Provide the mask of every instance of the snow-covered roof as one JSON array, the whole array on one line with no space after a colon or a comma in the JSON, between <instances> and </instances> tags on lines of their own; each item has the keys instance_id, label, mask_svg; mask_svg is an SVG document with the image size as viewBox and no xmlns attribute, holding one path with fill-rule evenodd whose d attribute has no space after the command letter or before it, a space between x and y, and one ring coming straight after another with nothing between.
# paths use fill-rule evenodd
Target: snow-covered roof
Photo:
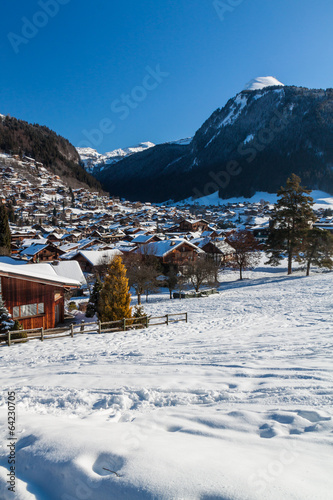
<instances>
[{"instance_id":1,"label":"snow-covered roof","mask_svg":"<svg viewBox=\"0 0 333 500\"><path fill-rule=\"evenodd\" d=\"M30 246L21 251L20 255L29 256L33 256L35 255L44 249L47 248L48 245L40 244L34 244Z\"/></svg>"},{"instance_id":2,"label":"snow-covered roof","mask_svg":"<svg viewBox=\"0 0 333 500\"><path fill-rule=\"evenodd\" d=\"M24 239L21 244L21 246L27 248L31 246L32 245L38 244L41 245L46 245L47 243L47 239L45 238L37 238L31 239L27 238L29 239Z\"/></svg>"},{"instance_id":3,"label":"snow-covered roof","mask_svg":"<svg viewBox=\"0 0 333 500\"><path fill-rule=\"evenodd\" d=\"M177 248L183 244L186 244L192 247L196 252L201 253L205 253L196 246L190 242L184 239L173 239L171 240L166 240L158 242L148 243L144 248L144 253L148 255L152 255L158 257L163 257Z\"/></svg>"},{"instance_id":4,"label":"snow-covered roof","mask_svg":"<svg viewBox=\"0 0 333 500\"><path fill-rule=\"evenodd\" d=\"M79 246L79 244L77 243L67 243L60 246L59 245L60 250L64 251L65 252L69 252L69 251L77 249Z\"/></svg>"},{"instance_id":5,"label":"snow-covered roof","mask_svg":"<svg viewBox=\"0 0 333 500\"><path fill-rule=\"evenodd\" d=\"M154 235L150 235L140 234L131 241L136 244L137 243L145 243L149 242L150 239L154 238Z\"/></svg>"},{"instance_id":6,"label":"snow-covered roof","mask_svg":"<svg viewBox=\"0 0 333 500\"><path fill-rule=\"evenodd\" d=\"M212 240L211 239L206 237L207 238L198 238L191 241L192 243L202 249L205 246L209 243L213 245L224 254L230 254L235 252L234 248L228 243L226 242L224 238L220 238Z\"/></svg>"},{"instance_id":7,"label":"snow-covered roof","mask_svg":"<svg viewBox=\"0 0 333 500\"><path fill-rule=\"evenodd\" d=\"M43 269L40 264L33 264L22 266L0 263L0 274L5 275L13 275L18 278L27 279L25 278L30 278L37 281L39 280L45 282L45 281L66 286L81 286L80 281L58 275L55 271L51 265L43 264Z\"/></svg>"},{"instance_id":8,"label":"snow-covered roof","mask_svg":"<svg viewBox=\"0 0 333 500\"><path fill-rule=\"evenodd\" d=\"M121 251L117 249L111 249L113 250L99 251L92 251L88 250L86 251L82 250L77 253L77 255L81 255L93 266L101 265L101 264L105 262L107 263L114 259L115 257L119 255L119 256L123 255Z\"/></svg>"},{"instance_id":9,"label":"snow-covered roof","mask_svg":"<svg viewBox=\"0 0 333 500\"><path fill-rule=\"evenodd\" d=\"M39 266L42 272L47 271L47 267L51 267L57 275L68 278L78 281L82 284L87 285L86 280L84 275L78 262L76 261L58 261L55 263L42 263L33 265L35 269L39 269L36 267Z\"/></svg>"},{"instance_id":10,"label":"snow-covered roof","mask_svg":"<svg viewBox=\"0 0 333 500\"><path fill-rule=\"evenodd\" d=\"M0 256L0 263L6 264L17 265L24 265L28 263L27 260L16 259L11 257L5 256Z\"/></svg>"}]
</instances>

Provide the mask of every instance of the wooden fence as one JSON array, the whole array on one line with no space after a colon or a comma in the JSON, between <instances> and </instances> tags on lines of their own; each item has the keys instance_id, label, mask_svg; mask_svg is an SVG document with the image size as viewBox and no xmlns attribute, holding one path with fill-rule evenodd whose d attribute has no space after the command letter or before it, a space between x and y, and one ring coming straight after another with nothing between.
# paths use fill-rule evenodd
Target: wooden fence
<instances>
[{"instance_id":1,"label":"wooden fence","mask_svg":"<svg viewBox=\"0 0 333 500\"><path fill-rule=\"evenodd\" d=\"M66 337L73 337L77 334L89 333L93 333L97 332L98 334L125 331L135 329L149 328L148 327L181 322L188 322L188 312L184 313L170 314L162 316L150 317L146 316L137 318L126 318L117 321L103 322L90 322L86 323L83 321L80 323L72 324L68 327L62 327L45 330L42 328L38 328L27 330L10 331L0 335L0 344L5 344L9 346L15 343L23 343L33 339L45 340ZM25 338L15 338L17 334L27 333Z\"/></svg>"}]
</instances>

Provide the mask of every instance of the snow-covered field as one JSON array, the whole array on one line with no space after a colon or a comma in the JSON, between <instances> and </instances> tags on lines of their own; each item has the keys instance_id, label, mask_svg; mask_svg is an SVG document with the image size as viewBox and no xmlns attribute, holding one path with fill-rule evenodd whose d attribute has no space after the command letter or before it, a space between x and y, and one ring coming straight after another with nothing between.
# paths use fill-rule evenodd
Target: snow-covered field
<instances>
[{"instance_id":1,"label":"snow-covered field","mask_svg":"<svg viewBox=\"0 0 333 500\"><path fill-rule=\"evenodd\" d=\"M333 328L333 273L323 273L306 278L299 273L287 278L285 270L261 267L242 282L236 281L236 274L225 274L219 295L203 298L172 301L165 296L155 296L146 308L151 315L189 311L189 322L124 333L91 335L41 342L37 341L0 349L1 382L0 417L0 499L26 500L112 500L135 499L216 500L328 500L333 498L332 344ZM6 398L8 390L16 390L18 419L17 464L17 494L6 490L7 459Z\"/></svg>"}]
</instances>

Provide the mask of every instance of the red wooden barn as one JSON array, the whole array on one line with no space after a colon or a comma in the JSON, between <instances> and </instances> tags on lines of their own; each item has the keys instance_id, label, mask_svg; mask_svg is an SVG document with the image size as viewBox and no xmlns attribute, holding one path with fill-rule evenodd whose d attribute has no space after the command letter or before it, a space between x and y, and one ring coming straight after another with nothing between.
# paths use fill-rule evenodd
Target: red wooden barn
<instances>
[{"instance_id":1,"label":"red wooden barn","mask_svg":"<svg viewBox=\"0 0 333 500\"><path fill-rule=\"evenodd\" d=\"M14 320L18 320L24 329L40 328L49 329L64 321L64 293L66 289L74 288L78 288L82 285L78 281L57 275L50 265L43 265L44 269L41 269L41 265L13 265L0 263L0 292L7 307Z\"/></svg>"}]
</instances>

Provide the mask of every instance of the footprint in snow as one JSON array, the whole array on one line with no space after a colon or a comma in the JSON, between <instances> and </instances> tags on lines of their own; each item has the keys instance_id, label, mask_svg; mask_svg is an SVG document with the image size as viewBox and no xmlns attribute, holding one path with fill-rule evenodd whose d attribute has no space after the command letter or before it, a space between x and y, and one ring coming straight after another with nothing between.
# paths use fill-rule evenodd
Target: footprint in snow
<instances>
[{"instance_id":1,"label":"footprint in snow","mask_svg":"<svg viewBox=\"0 0 333 500\"><path fill-rule=\"evenodd\" d=\"M269 439L274 437L277 435L276 431L272 427L267 424L263 424L259 429L260 433L259 433L261 438Z\"/></svg>"}]
</instances>

